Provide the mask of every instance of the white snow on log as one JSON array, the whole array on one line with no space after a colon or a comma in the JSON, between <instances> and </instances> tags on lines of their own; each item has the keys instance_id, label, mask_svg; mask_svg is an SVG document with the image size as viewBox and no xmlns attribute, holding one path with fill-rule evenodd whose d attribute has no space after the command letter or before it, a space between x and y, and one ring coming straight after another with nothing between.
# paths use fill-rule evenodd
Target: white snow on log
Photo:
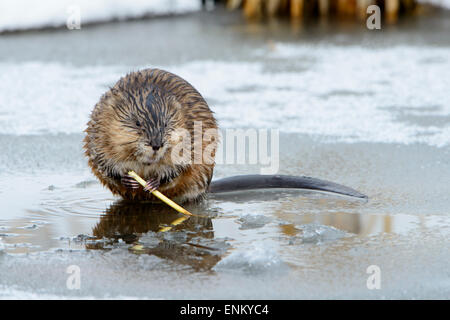
<instances>
[{"instance_id":1,"label":"white snow on log","mask_svg":"<svg viewBox=\"0 0 450 320\"><path fill-rule=\"evenodd\" d=\"M0 31L7 31L33 29L38 29L48 27L58 27L65 26L68 20L73 12L73 8L79 9L81 26L87 23L108 21L116 19L124 19L140 17L148 15L155 15L180 14L200 10L201 6L201 0L98 0L94 1L88 0L1 0L0 3Z\"/></svg>"}]
</instances>

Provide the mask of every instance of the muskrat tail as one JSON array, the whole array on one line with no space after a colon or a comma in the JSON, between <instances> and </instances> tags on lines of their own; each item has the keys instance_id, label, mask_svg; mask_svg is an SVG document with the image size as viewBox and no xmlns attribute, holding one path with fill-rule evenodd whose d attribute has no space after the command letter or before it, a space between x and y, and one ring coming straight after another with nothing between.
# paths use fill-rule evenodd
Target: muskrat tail
<instances>
[{"instance_id":1,"label":"muskrat tail","mask_svg":"<svg viewBox=\"0 0 450 320\"><path fill-rule=\"evenodd\" d=\"M221 193L238 191L260 189L286 188L287 189L302 189L322 191L334 193L358 198L368 200L367 196L351 188L338 184L332 182L304 176L276 175L242 175L238 176L234 176L221 179L211 182L208 192L213 193Z\"/></svg>"}]
</instances>

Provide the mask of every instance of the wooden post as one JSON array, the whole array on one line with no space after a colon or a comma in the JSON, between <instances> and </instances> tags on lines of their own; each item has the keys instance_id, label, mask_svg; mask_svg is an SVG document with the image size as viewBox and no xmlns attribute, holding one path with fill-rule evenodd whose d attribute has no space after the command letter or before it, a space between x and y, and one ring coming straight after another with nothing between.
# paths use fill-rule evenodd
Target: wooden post
<instances>
[{"instance_id":1,"label":"wooden post","mask_svg":"<svg viewBox=\"0 0 450 320\"><path fill-rule=\"evenodd\" d=\"M319 0L319 10L320 16L327 16L329 12L329 0Z\"/></svg>"},{"instance_id":2,"label":"wooden post","mask_svg":"<svg viewBox=\"0 0 450 320\"><path fill-rule=\"evenodd\" d=\"M399 8L399 0L386 0L385 3L385 14L386 20L388 23L392 23L397 21Z\"/></svg>"},{"instance_id":3,"label":"wooden post","mask_svg":"<svg viewBox=\"0 0 450 320\"><path fill-rule=\"evenodd\" d=\"M338 15L354 15L356 11L356 0L338 0L337 5L337 9Z\"/></svg>"},{"instance_id":4,"label":"wooden post","mask_svg":"<svg viewBox=\"0 0 450 320\"><path fill-rule=\"evenodd\" d=\"M227 9L232 10L236 9L241 5L242 1L243 0L227 0L226 5Z\"/></svg>"},{"instance_id":5,"label":"wooden post","mask_svg":"<svg viewBox=\"0 0 450 320\"><path fill-rule=\"evenodd\" d=\"M266 8L267 14L270 18L271 17L275 16L280 6L280 0L266 0Z\"/></svg>"},{"instance_id":6,"label":"wooden post","mask_svg":"<svg viewBox=\"0 0 450 320\"><path fill-rule=\"evenodd\" d=\"M337 16L340 16L345 14L345 2L347 1L343 0L337 0L336 10L337 14Z\"/></svg>"},{"instance_id":7,"label":"wooden post","mask_svg":"<svg viewBox=\"0 0 450 320\"><path fill-rule=\"evenodd\" d=\"M405 11L410 12L414 10L415 4L415 0L402 0L402 5L405 9Z\"/></svg>"},{"instance_id":8,"label":"wooden post","mask_svg":"<svg viewBox=\"0 0 450 320\"><path fill-rule=\"evenodd\" d=\"M360 21L365 20L367 17L367 8L371 5L375 3L375 1L373 0L357 0L357 16Z\"/></svg>"},{"instance_id":9,"label":"wooden post","mask_svg":"<svg viewBox=\"0 0 450 320\"><path fill-rule=\"evenodd\" d=\"M304 4L304 0L291 0L291 6L290 8L291 18L296 19L302 19L303 15Z\"/></svg>"},{"instance_id":10,"label":"wooden post","mask_svg":"<svg viewBox=\"0 0 450 320\"><path fill-rule=\"evenodd\" d=\"M246 0L244 4L244 15L248 18L260 18L262 15L261 0Z\"/></svg>"}]
</instances>

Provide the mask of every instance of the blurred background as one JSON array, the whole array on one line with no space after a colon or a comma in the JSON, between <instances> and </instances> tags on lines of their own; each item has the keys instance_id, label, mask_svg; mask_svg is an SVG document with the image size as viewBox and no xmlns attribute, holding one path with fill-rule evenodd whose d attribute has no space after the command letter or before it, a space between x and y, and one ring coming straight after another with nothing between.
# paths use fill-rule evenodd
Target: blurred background
<instances>
[{"instance_id":1,"label":"blurred background","mask_svg":"<svg viewBox=\"0 0 450 320\"><path fill-rule=\"evenodd\" d=\"M2 3L0 32L65 26L68 19L66 14L82 13L83 24L95 23L129 19L140 19L161 16L185 14L203 10L211 11L224 7L230 10L240 10L246 18L255 20L262 19L271 19L277 17L287 17L293 20L334 19L343 18L364 21L367 17L367 8L372 5L377 5L387 22L396 22L400 16L415 15L428 9L431 5L448 8L450 4L447 0L166 0L133 0L126 2L118 0L108 0L92 2L84 0L73 1L65 0L61 1L51 0L43 1L38 4L29 0L6 0Z\"/></svg>"}]
</instances>

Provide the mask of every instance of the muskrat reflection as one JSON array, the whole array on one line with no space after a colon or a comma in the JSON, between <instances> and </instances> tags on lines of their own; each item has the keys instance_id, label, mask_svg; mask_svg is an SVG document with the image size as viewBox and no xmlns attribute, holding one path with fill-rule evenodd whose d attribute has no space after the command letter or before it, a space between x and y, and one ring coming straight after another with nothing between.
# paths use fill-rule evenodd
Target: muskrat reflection
<instances>
[{"instance_id":1,"label":"muskrat reflection","mask_svg":"<svg viewBox=\"0 0 450 320\"><path fill-rule=\"evenodd\" d=\"M106 247L102 243L86 244L88 249L106 249L118 243L121 238L126 244L133 244L130 248L131 252L155 255L161 258L171 260L177 263L190 266L197 270L211 269L221 258L222 248L217 247L214 238L212 219L206 216L192 216L177 225L172 225L173 222L184 216L177 213L171 208L164 204L126 201L122 200L112 205L106 211L92 231L93 236L99 239L107 239L111 240ZM158 232L165 226L171 227L167 232ZM201 212L201 208L197 205L193 211Z\"/></svg>"}]
</instances>

